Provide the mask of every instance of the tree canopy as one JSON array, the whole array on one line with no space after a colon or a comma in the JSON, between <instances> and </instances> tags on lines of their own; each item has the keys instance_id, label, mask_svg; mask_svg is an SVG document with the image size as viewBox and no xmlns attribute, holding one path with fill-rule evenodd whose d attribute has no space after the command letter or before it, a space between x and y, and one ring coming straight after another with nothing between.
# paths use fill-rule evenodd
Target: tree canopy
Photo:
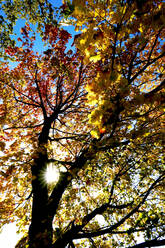
<instances>
[{"instance_id":1,"label":"tree canopy","mask_svg":"<svg viewBox=\"0 0 165 248\"><path fill-rule=\"evenodd\" d=\"M59 19L49 18L51 5L48 1L44 1L48 9L44 8L42 12L43 1L33 1L33 11L28 12L31 17L33 12L40 19L35 19L42 27L42 40L46 45L43 54L33 50L36 35L28 24L21 29L21 35L18 39L19 45L13 45L9 42L4 46L7 57L14 60L16 64L12 68L10 63L6 61L2 62L0 68L0 118L1 128L0 132L1 166L0 176L1 180L1 225L17 221L20 231L25 233L25 237L18 243L17 247L41 248L84 247L151 247L164 245L164 195L163 191L165 174L164 165L164 87L165 83L164 72L165 50L164 38L165 34L165 4L158 0L148 1L132 0L64 1L59 10ZM72 47L68 47L68 41L72 36L58 24L61 16L77 30ZM20 5L26 6L25 1L20 1ZM52 16L55 16L53 7L51 7Z\"/></svg>"},{"instance_id":2,"label":"tree canopy","mask_svg":"<svg viewBox=\"0 0 165 248\"><path fill-rule=\"evenodd\" d=\"M3 50L9 46L15 47L15 40L12 36L14 29L15 24L16 25L17 21L21 19L36 25L38 30L41 34L45 24L47 23L57 24L58 8L54 6L51 2L47 1L37 0L30 1L19 0L15 1L7 0L3 1L1 0L0 3L0 57L2 57L6 58L6 55Z\"/></svg>"}]
</instances>

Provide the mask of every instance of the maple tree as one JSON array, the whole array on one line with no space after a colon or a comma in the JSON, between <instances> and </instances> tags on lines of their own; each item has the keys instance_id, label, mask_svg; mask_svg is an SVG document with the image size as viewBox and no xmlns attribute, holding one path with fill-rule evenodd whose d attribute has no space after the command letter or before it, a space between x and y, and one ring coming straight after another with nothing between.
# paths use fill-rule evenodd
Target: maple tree
<instances>
[{"instance_id":1,"label":"maple tree","mask_svg":"<svg viewBox=\"0 0 165 248\"><path fill-rule=\"evenodd\" d=\"M16 1L6 0L0 2L0 53L0 57L5 57L7 58L6 54L3 50L9 46L12 47L16 46L15 45L15 40L13 36L10 36L13 34L14 26L16 25L17 21L21 19L26 21L37 25L37 29L41 34L45 24L51 23L50 22L55 24L57 23L56 18L58 14L58 8L52 5L49 1L36 0L30 1L18 0Z\"/></svg>"},{"instance_id":2,"label":"maple tree","mask_svg":"<svg viewBox=\"0 0 165 248\"><path fill-rule=\"evenodd\" d=\"M22 29L22 35L19 39L23 46L13 48L9 47L6 51L10 57L14 57L18 64L11 70L7 63L2 63L0 72L1 116L0 120L2 125L0 146L2 151L1 168L1 190L3 194L1 206L2 225L19 219L19 225L21 229L29 226L28 238L24 238L17 247L51 247L134 247L159 246L164 245L163 187L165 174L163 162L164 87L165 83L164 74L164 4L160 1L145 1L142 6L139 1L78 1L66 2L60 7L63 12L81 33L75 37L74 43L77 49L75 52L66 49L70 34L66 31L51 25L46 25L43 39L49 46L42 55L33 52L33 43L35 38L28 25ZM44 175L50 165L56 168L58 176L56 182L49 184L45 182ZM144 242L138 243L138 234L143 236Z\"/></svg>"}]
</instances>

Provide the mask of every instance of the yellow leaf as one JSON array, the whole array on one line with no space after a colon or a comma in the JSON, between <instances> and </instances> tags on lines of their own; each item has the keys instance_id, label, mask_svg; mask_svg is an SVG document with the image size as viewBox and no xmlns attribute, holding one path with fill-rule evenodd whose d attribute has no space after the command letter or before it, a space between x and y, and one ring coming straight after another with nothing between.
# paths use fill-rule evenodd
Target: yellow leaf
<instances>
[{"instance_id":1,"label":"yellow leaf","mask_svg":"<svg viewBox=\"0 0 165 248\"><path fill-rule=\"evenodd\" d=\"M100 54L90 57L90 59L89 60L94 62L94 63L101 59L101 55Z\"/></svg>"},{"instance_id":2,"label":"yellow leaf","mask_svg":"<svg viewBox=\"0 0 165 248\"><path fill-rule=\"evenodd\" d=\"M80 42L81 45L84 45L86 43L86 39L81 39Z\"/></svg>"},{"instance_id":3,"label":"yellow leaf","mask_svg":"<svg viewBox=\"0 0 165 248\"><path fill-rule=\"evenodd\" d=\"M132 125L130 125L129 124L128 129L132 129Z\"/></svg>"},{"instance_id":4,"label":"yellow leaf","mask_svg":"<svg viewBox=\"0 0 165 248\"><path fill-rule=\"evenodd\" d=\"M144 137L146 137L150 135L150 132L146 133L145 132Z\"/></svg>"},{"instance_id":5,"label":"yellow leaf","mask_svg":"<svg viewBox=\"0 0 165 248\"><path fill-rule=\"evenodd\" d=\"M98 131L94 130L91 131L91 136L94 138L99 139L100 136L99 135Z\"/></svg>"},{"instance_id":6,"label":"yellow leaf","mask_svg":"<svg viewBox=\"0 0 165 248\"><path fill-rule=\"evenodd\" d=\"M143 28L141 24L139 30L142 34L143 32Z\"/></svg>"},{"instance_id":7,"label":"yellow leaf","mask_svg":"<svg viewBox=\"0 0 165 248\"><path fill-rule=\"evenodd\" d=\"M90 51L87 49L85 49L85 53L86 57L90 57Z\"/></svg>"}]
</instances>

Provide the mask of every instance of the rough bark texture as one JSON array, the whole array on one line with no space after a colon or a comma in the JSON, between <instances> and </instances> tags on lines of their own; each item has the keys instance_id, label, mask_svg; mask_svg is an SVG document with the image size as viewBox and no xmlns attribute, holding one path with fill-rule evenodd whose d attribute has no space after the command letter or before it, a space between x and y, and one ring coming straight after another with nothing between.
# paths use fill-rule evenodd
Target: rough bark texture
<instances>
[{"instance_id":1,"label":"rough bark texture","mask_svg":"<svg viewBox=\"0 0 165 248\"><path fill-rule=\"evenodd\" d=\"M45 146L47 144L50 127L50 123L46 123L43 128L41 133L39 137L39 140L38 151L36 151L36 157L33 164L31 168L32 176L32 191L33 195L32 212L32 219L31 224L29 230L29 247L32 248L50 248L52 244L53 231L52 226L52 220L49 216L48 203L48 192L47 185L44 181L43 175L46 168L48 159L47 150Z\"/></svg>"},{"instance_id":2,"label":"rough bark texture","mask_svg":"<svg viewBox=\"0 0 165 248\"><path fill-rule=\"evenodd\" d=\"M43 183L42 174L44 169L46 168L47 154L42 154L42 152L40 152L38 157L35 161L33 166L32 167L32 185L33 195L32 216L32 222L29 231L29 243L31 248L44 247L49 247L52 242L52 225L51 221L53 221L48 218L48 194L47 185Z\"/></svg>"}]
</instances>

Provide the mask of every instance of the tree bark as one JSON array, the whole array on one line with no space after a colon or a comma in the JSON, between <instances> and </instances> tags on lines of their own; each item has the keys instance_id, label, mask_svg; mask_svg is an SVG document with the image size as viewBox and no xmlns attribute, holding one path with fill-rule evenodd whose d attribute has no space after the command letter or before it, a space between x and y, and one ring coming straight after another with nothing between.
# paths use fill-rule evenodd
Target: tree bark
<instances>
[{"instance_id":1,"label":"tree bark","mask_svg":"<svg viewBox=\"0 0 165 248\"><path fill-rule=\"evenodd\" d=\"M32 167L32 190L33 194L32 213L32 219L31 224L29 230L29 244L30 248L46 248L51 247L52 241L52 232L53 234L52 225L52 219L49 218L48 207L48 191L46 182L44 182L44 170L46 170L47 158L46 148L42 147L41 146L41 150L38 154L38 157L34 160L34 164Z\"/></svg>"},{"instance_id":2,"label":"tree bark","mask_svg":"<svg viewBox=\"0 0 165 248\"><path fill-rule=\"evenodd\" d=\"M48 158L46 145L48 141L48 137L51 124L52 123L46 123L43 127L43 128L39 137L39 140L38 149L36 152L33 165L31 166L32 178L32 191L33 195L32 210L32 217L31 224L29 230L29 248L51 248L52 244L53 233L52 222L52 218L50 218L48 208L48 191L46 182L44 180L44 173L46 169L47 165Z\"/></svg>"}]
</instances>

